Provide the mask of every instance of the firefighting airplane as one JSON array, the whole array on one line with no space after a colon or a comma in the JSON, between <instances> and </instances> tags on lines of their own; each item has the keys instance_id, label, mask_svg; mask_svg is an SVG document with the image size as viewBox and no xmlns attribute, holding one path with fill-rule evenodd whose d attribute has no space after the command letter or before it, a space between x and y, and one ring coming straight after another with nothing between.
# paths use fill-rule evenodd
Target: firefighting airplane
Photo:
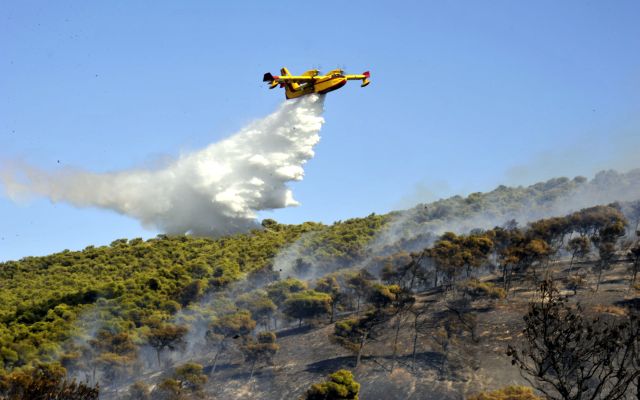
<instances>
[{"instance_id":1,"label":"firefighting airplane","mask_svg":"<svg viewBox=\"0 0 640 400\"><path fill-rule=\"evenodd\" d=\"M360 75L345 75L341 69L336 69L331 71L325 75L320 75L318 70L313 69L305 72L300 76L293 76L289 73L288 69L283 67L280 76L274 76L270 73L264 73L263 81L270 83L270 90L278 86L285 88L285 94L287 99L291 99L315 93L323 94L340 88L345 85L348 80L362 80L361 88L369 84L370 73L367 71Z\"/></svg>"}]
</instances>

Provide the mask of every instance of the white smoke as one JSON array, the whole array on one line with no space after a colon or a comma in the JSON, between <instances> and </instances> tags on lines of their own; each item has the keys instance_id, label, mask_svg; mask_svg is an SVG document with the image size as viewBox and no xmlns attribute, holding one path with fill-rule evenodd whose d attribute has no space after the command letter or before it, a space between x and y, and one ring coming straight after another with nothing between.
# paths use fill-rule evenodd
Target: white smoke
<instances>
[{"instance_id":1,"label":"white smoke","mask_svg":"<svg viewBox=\"0 0 640 400\"><path fill-rule=\"evenodd\" d=\"M225 234L255 227L256 211L280 208L297 205L286 182L302 180L304 174L303 165L314 156L313 147L320 141L319 132L323 123L323 96L313 95L286 102L270 115L249 125L231 137L200 150L182 156L160 170L128 170L111 173L95 173L74 169L50 172L24 165L15 164L10 168L5 168L0 174L7 193L13 199L29 196L46 196L54 202L65 202L78 207L98 207L112 210L139 220L146 227L159 229L168 233Z\"/></svg>"},{"instance_id":2,"label":"white smoke","mask_svg":"<svg viewBox=\"0 0 640 400\"><path fill-rule=\"evenodd\" d=\"M581 177L570 180L566 178L555 178L526 187L511 187L501 186L490 192L473 194L467 197L455 196L425 204L420 204L410 209L394 212L390 216L390 220L366 246L363 251L364 257L353 264L345 264L326 257L327 249L310 247L309 243L315 235L321 235L321 231L310 232L300 237L297 241L280 251L274 259L273 268L283 277L289 276L307 280L322 276L336 269L351 268L355 270L376 265L374 259L401 251L414 252L429 246L442 234L448 231L460 234L466 234L475 229L490 229L514 220L521 226L543 218L564 216L584 208L618 202L628 202L640 200L640 168L620 173L612 170L601 171L591 180ZM639 221L631 219L633 228ZM369 270L376 274L380 271Z\"/></svg>"}]
</instances>

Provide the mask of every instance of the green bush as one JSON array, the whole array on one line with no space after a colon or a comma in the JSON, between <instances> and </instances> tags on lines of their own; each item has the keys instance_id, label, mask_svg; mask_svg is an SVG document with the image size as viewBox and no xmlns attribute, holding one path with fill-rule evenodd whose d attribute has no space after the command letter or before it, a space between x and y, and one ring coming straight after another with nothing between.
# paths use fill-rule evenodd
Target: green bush
<instances>
[{"instance_id":1,"label":"green bush","mask_svg":"<svg viewBox=\"0 0 640 400\"><path fill-rule=\"evenodd\" d=\"M358 400L358 396L360 388L360 384L354 380L352 373L350 371L342 369L330 375L327 380L321 383L313 384L310 389L306 392L304 399L309 400Z\"/></svg>"}]
</instances>

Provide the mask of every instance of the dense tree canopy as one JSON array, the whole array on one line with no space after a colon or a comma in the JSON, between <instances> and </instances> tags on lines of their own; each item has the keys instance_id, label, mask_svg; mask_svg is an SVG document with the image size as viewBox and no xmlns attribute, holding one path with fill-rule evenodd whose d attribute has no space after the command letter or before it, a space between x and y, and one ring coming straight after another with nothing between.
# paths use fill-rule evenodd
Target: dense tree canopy
<instances>
[{"instance_id":1,"label":"dense tree canopy","mask_svg":"<svg viewBox=\"0 0 640 400\"><path fill-rule=\"evenodd\" d=\"M170 321L178 311L198 307L197 302L206 294L214 293L247 274L271 269L274 258L281 248L298 240L306 233L304 241L316 259L333 260L353 260L361 254L362 248L385 223L389 217L372 215L366 218L355 219L328 226L315 223L284 225L268 220L264 229L217 239L161 235L148 241L117 239L108 246L96 247L90 246L82 251L67 251L43 257L27 257L21 260L0 263L0 373L29 366L38 361L51 361L61 358L71 359L80 350L69 347L74 335L83 335L83 327L90 325L89 321L99 318L112 332L128 332L134 341L146 340L148 331ZM285 290L267 290L268 298L261 294L240 300L239 306L249 309L253 318L263 324L267 322L275 304L282 304L290 292L307 289L301 282L302 288L289 287ZM220 300L213 309L230 309L229 305Z\"/></svg>"}]
</instances>

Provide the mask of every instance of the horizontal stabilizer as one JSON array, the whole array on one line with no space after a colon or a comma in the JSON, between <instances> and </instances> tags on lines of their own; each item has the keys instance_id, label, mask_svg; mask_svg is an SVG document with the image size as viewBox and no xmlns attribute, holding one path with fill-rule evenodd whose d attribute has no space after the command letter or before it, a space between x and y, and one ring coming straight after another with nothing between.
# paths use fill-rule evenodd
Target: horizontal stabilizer
<instances>
[{"instance_id":1,"label":"horizontal stabilizer","mask_svg":"<svg viewBox=\"0 0 640 400\"><path fill-rule=\"evenodd\" d=\"M370 84L370 79L369 81L370 76L370 72L368 71L364 71L362 75L365 77L362 81L361 87L364 87Z\"/></svg>"}]
</instances>

